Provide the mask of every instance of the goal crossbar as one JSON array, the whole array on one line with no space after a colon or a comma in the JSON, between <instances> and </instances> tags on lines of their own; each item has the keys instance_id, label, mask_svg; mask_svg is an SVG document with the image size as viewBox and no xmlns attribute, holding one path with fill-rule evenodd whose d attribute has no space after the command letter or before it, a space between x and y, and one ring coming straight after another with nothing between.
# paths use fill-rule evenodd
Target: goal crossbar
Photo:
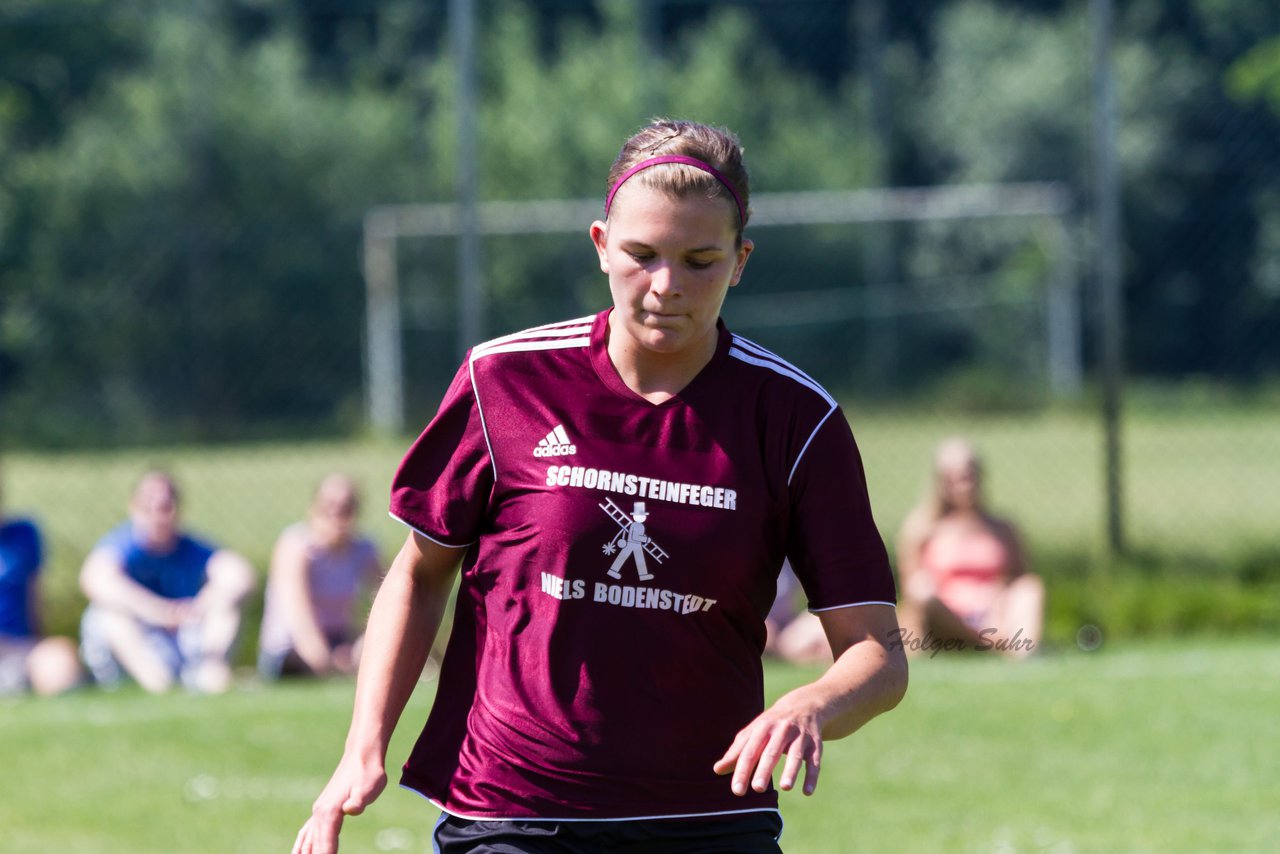
<instances>
[{"instance_id":1,"label":"goal crossbar","mask_svg":"<svg viewBox=\"0 0 1280 854\"><path fill-rule=\"evenodd\" d=\"M1046 218L1057 225L1053 232L1063 260L1067 257L1066 219L1074 210L1074 199L1067 185L1057 182L1012 183L753 194L750 228L808 225L1002 218ZM403 373L396 245L399 239L460 236L466 211L457 203L378 205L366 211L363 222L363 266L367 298L366 373L366 400L371 427L383 433L399 433L404 427ZM575 233L604 214L600 199L564 200L492 201L478 203L470 220L480 235ZM1051 368L1062 374L1054 383L1066 387L1078 384L1078 333L1069 327L1078 325L1074 277L1063 262L1051 285L1049 342ZM1067 307L1054 312L1055 301Z\"/></svg>"}]
</instances>

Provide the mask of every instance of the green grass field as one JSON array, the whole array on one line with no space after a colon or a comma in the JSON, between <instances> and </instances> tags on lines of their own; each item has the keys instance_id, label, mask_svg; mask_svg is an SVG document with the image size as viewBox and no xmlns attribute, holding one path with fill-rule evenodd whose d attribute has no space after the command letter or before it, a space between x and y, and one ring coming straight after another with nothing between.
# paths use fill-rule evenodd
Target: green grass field
<instances>
[{"instance_id":1,"label":"green grass field","mask_svg":"<svg viewBox=\"0 0 1280 854\"><path fill-rule=\"evenodd\" d=\"M1019 665L976 655L913 662L911 687L901 707L847 740L829 744L818 792L812 799L784 793L784 850L795 854L858 851L1019 852L1270 852L1280 832L1280 647L1269 640L1240 640L1197 644L1149 644L1051 655ZM284 852L340 753L353 687L342 681L242 689L222 697L145 696L132 689L109 695L91 691L52 700L0 700L0 849L9 854ZM344 852L429 851L428 834L437 812L418 796L392 786L364 816L347 821ZM392 769L401 763L432 699L433 683L421 685L389 752ZM771 697L811 677L817 672L773 664L766 675Z\"/></svg>"},{"instance_id":2,"label":"green grass field","mask_svg":"<svg viewBox=\"0 0 1280 854\"><path fill-rule=\"evenodd\" d=\"M1159 567L1114 577L1089 573L1102 560L1102 433L1093 418L1064 412L990 417L850 413L864 456L878 523L889 541L924 486L930 450L944 435L967 434L986 452L993 504L1019 521L1033 555L1075 555L1049 584L1051 654L1021 667L979 657L917 662L904 706L847 741L831 744L817 797L783 796L788 852L905 851L1203 852L1271 850L1280 833L1280 648L1271 639L1125 643L1112 631L1101 653L1081 654L1071 644L1080 616L1099 609L1154 635L1229 624L1275 633L1280 621L1280 433L1270 412L1207 409L1131 416L1126 428L1127 521L1133 544ZM252 683L226 697L146 696L131 688L111 695L88 690L59 700L0 700L0 852L261 852L286 850L339 754L351 702L351 684L334 682L255 689ZM355 475L367 494L364 524L390 557L404 531L382 513L390 480L407 440L289 443L49 454L12 451L4 459L4 508L36 516L50 541L46 588L53 629L72 632L82 604L75 584L79 565L97 537L121 519L129 486L144 467L157 464L173 469L185 489L185 515L192 528L245 553L263 571L277 532L300 515L320 475L335 468ZM346 852L424 851L435 811L416 796L394 787L344 834ZM430 702L432 685L423 684L391 749L392 766L402 761ZM1202 595L1202 583L1247 564L1262 581L1220 584L1213 596ZM767 678L775 696L814 672L772 665ZM250 614L241 660L250 660L257 624Z\"/></svg>"}]
</instances>

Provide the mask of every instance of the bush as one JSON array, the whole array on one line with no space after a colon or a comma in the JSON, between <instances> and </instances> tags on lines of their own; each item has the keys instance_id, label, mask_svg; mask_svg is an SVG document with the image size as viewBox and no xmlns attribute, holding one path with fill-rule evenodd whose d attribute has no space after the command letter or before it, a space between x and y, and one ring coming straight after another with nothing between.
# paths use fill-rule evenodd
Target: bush
<instances>
[{"instance_id":1,"label":"bush","mask_svg":"<svg viewBox=\"0 0 1280 854\"><path fill-rule=\"evenodd\" d=\"M1040 556L1047 589L1046 640L1052 645L1073 645L1082 626L1096 626L1107 641L1184 636L1190 634L1220 634L1273 633L1280 629L1280 554L1247 550L1231 561L1212 564L1206 561L1145 554L1110 562L1078 553Z\"/></svg>"}]
</instances>

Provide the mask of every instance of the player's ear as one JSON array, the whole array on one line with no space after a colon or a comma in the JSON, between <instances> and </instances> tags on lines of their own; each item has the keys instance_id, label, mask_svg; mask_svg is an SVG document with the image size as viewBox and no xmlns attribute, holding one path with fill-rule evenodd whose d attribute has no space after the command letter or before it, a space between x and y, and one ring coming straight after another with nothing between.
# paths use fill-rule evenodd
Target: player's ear
<instances>
[{"instance_id":1,"label":"player's ear","mask_svg":"<svg viewBox=\"0 0 1280 854\"><path fill-rule=\"evenodd\" d=\"M737 285L740 280L745 268L748 259L754 248L754 244L752 240L744 238L736 254L735 270L730 281L730 286Z\"/></svg>"},{"instance_id":2,"label":"player's ear","mask_svg":"<svg viewBox=\"0 0 1280 854\"><path fill-rule=\"evenodd\" d=\"M607 236L607 223L598 220L592 223L589 231L591 239L596 249L598 255L601 271L607 274L609 271L608 259L606 250Z\"/></svg>"}]
</instances>

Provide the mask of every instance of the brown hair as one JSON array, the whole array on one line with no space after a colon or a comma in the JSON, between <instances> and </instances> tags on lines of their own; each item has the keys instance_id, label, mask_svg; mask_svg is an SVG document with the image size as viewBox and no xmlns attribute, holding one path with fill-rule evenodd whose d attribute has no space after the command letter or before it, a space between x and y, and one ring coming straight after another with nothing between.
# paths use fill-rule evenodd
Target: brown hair
<instances>
[{"instance_id":1,"label":"brown hair","mask_svg":"<svg viewBox=\"0 0 1280 854\"><path fill-rule=\"evenodd\" d=\"M737 137L731 131L694 122L659 118L653 120L624 143L609 172L606 192L613 190L617 181L628 169L649 158L665 155L681 155L701 160L720 172L738 194L743 213L737 224L737 239L741 242L742 232L750 215L749 177L743 158L743 149ZM716 177L696 167L675 163L645 170L628 179L679 198L694 195L703 195L710 198L723 198L736 208L737 204L728 190Z\"/></svg>"}]
</instances>

